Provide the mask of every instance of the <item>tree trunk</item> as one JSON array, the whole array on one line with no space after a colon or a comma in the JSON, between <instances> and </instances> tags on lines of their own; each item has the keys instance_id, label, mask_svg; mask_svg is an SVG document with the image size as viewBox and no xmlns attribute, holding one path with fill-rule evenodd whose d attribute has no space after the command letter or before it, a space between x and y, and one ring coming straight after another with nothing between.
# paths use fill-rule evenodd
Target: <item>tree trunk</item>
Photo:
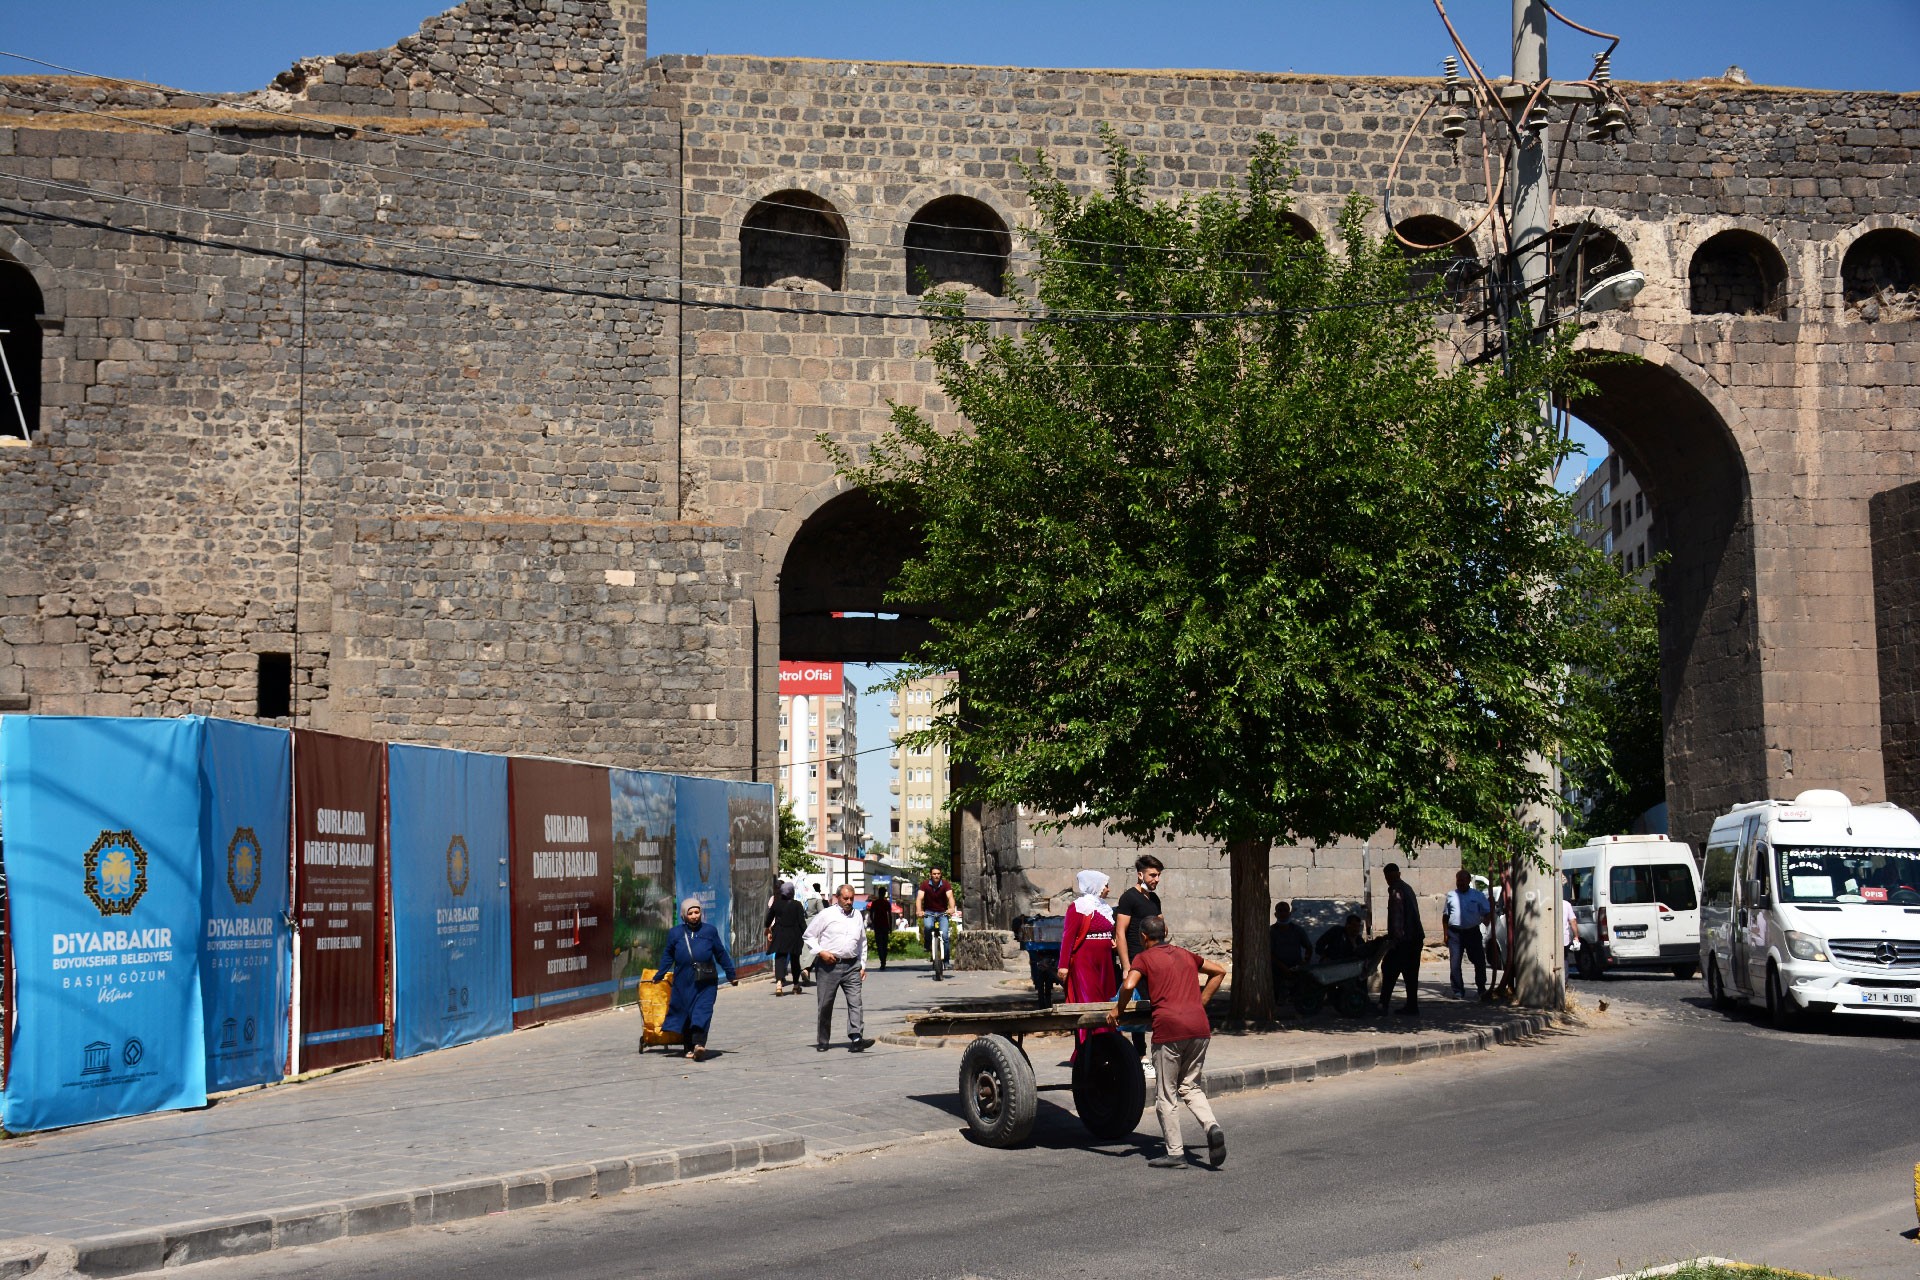
<instances>
[{"instance_id":1,"label":"tree trunk","mask_svg":"<svg viewBox=\"0 0 1920 1280\"><path fill-rule=\"evenodd\" d=\"M1237 1019L1272 1020L1275 1016L1270 954L1271 895L1269 874L1270 836L1228 841L1227 846L1230 864L1232 928L1232 969L1231 1012Z\"/></svg>"}]
</instances>

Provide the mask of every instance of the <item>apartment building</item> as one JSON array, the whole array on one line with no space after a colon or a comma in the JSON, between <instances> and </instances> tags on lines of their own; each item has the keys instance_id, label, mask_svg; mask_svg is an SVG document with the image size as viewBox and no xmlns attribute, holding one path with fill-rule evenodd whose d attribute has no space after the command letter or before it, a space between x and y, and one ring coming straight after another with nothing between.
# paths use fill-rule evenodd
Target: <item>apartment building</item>
<instances>
[{"instance_id":1,"label":"apartment building","mask_svg":"<svg viewBox=\"0 0 1920 1280\"><path fill-rule=\"evenodd\" d=\"M846 676L842 662L781 662L780 670L778 765L781 796L791 799L796 814L807 827L811 850L842 859L857 855L864 841L864 813L857 801L857 688Z\"/></svg>"},{"instance_id":2,"label":"apartment building","mask_svg":"<svg viewBox=\"0 0 1920 1280\"><path fill-rule=\"evenodd\" d=\"M893 845L898 849L911 849L934 825L947 823L946 807L951 780L946 747L937 745L923 750L908 749L900 740L908 733L929 727L940 703L952 692L955 673L945 673L913 682L897 693L888 705L895 722L890 736L894 746L889 762L892 767L890 828Z\"/></svg>"},{"instance_id":3,"label":"apartment building","mask_svg":"<svg viewBox=\"0 0 1920 1280\"><path fill-rule=\"evenodd\" d=\"M1617 451L1607 454L1580 485L1573 496L1576 522L1586 540L1614 557L1624 570L1638 576L1644 585L1652 582L1648 562L1659 552L1653 536L1652 507L1637 478L1627 469Z\"/></svg>"}]
</instances>

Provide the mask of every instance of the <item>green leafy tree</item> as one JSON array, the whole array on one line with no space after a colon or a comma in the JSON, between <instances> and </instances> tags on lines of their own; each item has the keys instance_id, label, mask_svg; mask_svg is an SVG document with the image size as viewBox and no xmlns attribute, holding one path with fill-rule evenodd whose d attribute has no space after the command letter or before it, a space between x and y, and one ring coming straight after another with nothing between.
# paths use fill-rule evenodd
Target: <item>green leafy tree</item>
<instances>
[{"instance_id":1,"label":"green leafy tree","mask_svg":"<svg viewBox=\"0 0 1920 1280\"><path fill-rule=\"evenodd\" d=\"M926 879L932 867L939 866L954 886L952 891L957 902L960 891L955 872L950 822L937 820L928 824L928 829L909 846L903 866L912 872L916 884Z\"/></svg>"},{"instance_id":2,"label":"green leafy tree","mask_svg":"<svg viewBox=\"0 0 1920 1280\"><path fill-rule=\"evenodd\" d=\"M1390 827L1404 848L1448 842L1472 850L1531 848L1519 806L1557 800L1532 756L1588 759L1603 749L1589 686L1613 670L1612 626L1627 586L1612 564L1573 534L1567 501L1546 481L1557 445L1539 426L1540 399L1577 390L1565 337L1515 350L1506 365L1443 363L1435 299L1413 290L1402 253L1366 233L1364 203L1349 202L1333 249L1295 235L1285 219L1292 176L1280 145L1262 137L1242 186L1167 203L1149 198L1146 174L1110 136L1108 190L1080 193L1042 166L1031 175L1033 265L1026 322L1011 327L968 318L959 296L936 291L927 301L939 384L965 425L942 431L914 409L896 405L891 430L863 460L839 452L843 474L919 520L924 542L894 585L894 600L935 603L941 616L919 671L960 670L968 696L903 743L944 743L969 772L956 803L1024 804L1143 840L1164 829L1222 841L1232 866L1236 1014L1270 1017L1268 856L1274 840L1320 843Z\"/></svg>"},{"instance_id":3,"label":"green leafy tree","mask_svg":"<svg viewBox=\"0 0 1920 1280\"><path fill-rule=\"evenodd\" d=\"M1605 756L1565 764L1563 778L1571 807L1565 843L1580 843L1597 836L1628 832L1639 817L1665 798L1663 723L1659 684L1659 643L1654 604L1651 595L1644 595L1644 607L1617 632L1621 655L1617 670L1592 688L1596 715L1604 727Z\"/></svg>"},{"instance_id":4,"label":"green leafy tree","mask_svg":"<svg viewBox=\"0 0 1920 1280\"><path fill-rule=\"evenodd\" d=\"M779 833L778 876L785 879L818 871L817 862L809 849L806 826L796 813L790 798L782 796L778 807Z\"/></svg>"}]
</instances>

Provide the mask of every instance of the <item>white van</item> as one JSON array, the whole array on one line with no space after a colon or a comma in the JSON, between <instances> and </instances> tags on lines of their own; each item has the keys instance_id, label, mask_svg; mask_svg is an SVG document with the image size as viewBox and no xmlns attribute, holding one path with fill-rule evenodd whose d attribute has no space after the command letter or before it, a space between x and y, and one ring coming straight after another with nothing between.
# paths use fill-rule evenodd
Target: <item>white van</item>
<instances>
[{"instance_id":1,"label":"white van","mask_svg":"<svg viewBox=\"0 0 1920 1280\"><path fill-rule=\"evenodd\" d=\"M1740 999L1764 1004L1776 1025L1791 1025L1803 1011L1920 1018L1920 820L1891 803L1855 805L1839 791L1812 790L1790 801L1772 800L1740 805L1714 823L1706 850L1701 955L1710 994L1722 1008Z\"/></svg>"},{"instance_id":2,"label":"white van","mask_svg":"<svg viewBox=\"0 0 1920 1280\"><path fill-rule=\"evenodd\" d=\"M1575 955L1581 976L1594 980L1609 971L1629 969L1665 969L1682 978L1692 977L1700 961L1700 879L1690 848L1663 835L1609 835L1562 853L1562 873L1582 944Z\"/></svg>"}]
</instances>

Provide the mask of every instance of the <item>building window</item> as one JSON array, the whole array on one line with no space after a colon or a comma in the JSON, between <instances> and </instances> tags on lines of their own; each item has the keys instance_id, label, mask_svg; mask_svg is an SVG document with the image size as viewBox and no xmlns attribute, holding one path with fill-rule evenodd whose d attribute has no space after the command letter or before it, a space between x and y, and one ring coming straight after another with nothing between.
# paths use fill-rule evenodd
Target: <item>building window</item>
<instances>
[{"instance_id":1,"label":"building window","mask_svg":"<svg viewBox=\"0 0 1920 1280\"><path fill-rule=\"evenodd\" d=\"M276 719L290 716L292 704L292 657L291 653L264 652L257 654L255 717L263 719Z\"/></svg>"},{"instance_id":2,"label":"building window","mask_svg":"<svg viewBox=\"0 0 1920 1280\"><path fill-rule=\"evenodd\" d=\"M1747 230L1728 230L1711 237L1694 255L1689 267L1689 304L1692 314L1781 315L1785 314L1787 267L1779 252L1766 238Z\"/></svg>"},{"instance_id":3,"label":"building window","mask_svg":"<svg viewBox=\"0 0 1920 1280\"><path fill-rule=\"evenodd\" d=\"M12 385L11 393L5 377L0 377L0 438L33 439L38 432L41 397L42 337L38 319L44 307L42 294L31 273L19 263L0 259L0 331L0 347Z\"/></svg>"},{"instance_id":4,"label":"building window","mask_svg":"<svg viewBox=\"0 0 1920 1280\"><path fill-rule=\"evenodd\" d=\"M1890 228L1872 231L1860 237L1849 248L1842 262L1843 301L1860 319L1872 322L1882 319L1911 319L1920 313L1920 238L1908 231Z\"/></svg>"},{"instance_id":5,"label":"building window","mask_svg":"<svg viewBox=\"0 0 1920 1280\"><path fill-rule=\"evenodd\" d=\"M848 238L844 222L829 202L802 190L781 191L756 203L743 220L740 233L741 283L747 287L837 291L842 289Z\"/></svg>"},{"instance_id":6,"label":"building window","mask_svg":"<svg viewBox=\"0 0 1920 1280\"><path fill-rule=\"evenodd\" d=\"M1396 225L1393 247L1410 259L1407 281L1410 291L1417 295L1433 291L1450 303L1457 303L1465 297L1473 280L1483 273L1472 242L1459 225L1445 218L1432 215L1418 215L1403 220Z\"/></svg>"},{"instance_id":7,"label":"building window","mask_svg":"<svg viewBox=\"0 0 1920 1280\"><path fill-rule=\"evenodd\" d=\"M1558 305L1574 310L1582 293L1606 278L1632 269L1634 264L1625 244L1614 235L1592 223L1581 223L1553 230L1548 245L1552 259L1552 285ZM1617 481L1619 477L1617 460L1611 477Z\"/></svg>"},{"instance_id":8,"label":"building window","mask_svg":"<svg viewBox=\"0 0 1920 1280\"><path fill-rule=\"evenodd\" d=\"M1005 295L1011 240L1006 223L986 204L963 196L948 196L930 202L913 217L905 236L906 292L916 296L931 288L949 285L963 285L995 297Z\"/></svg>"}]
</instances>

